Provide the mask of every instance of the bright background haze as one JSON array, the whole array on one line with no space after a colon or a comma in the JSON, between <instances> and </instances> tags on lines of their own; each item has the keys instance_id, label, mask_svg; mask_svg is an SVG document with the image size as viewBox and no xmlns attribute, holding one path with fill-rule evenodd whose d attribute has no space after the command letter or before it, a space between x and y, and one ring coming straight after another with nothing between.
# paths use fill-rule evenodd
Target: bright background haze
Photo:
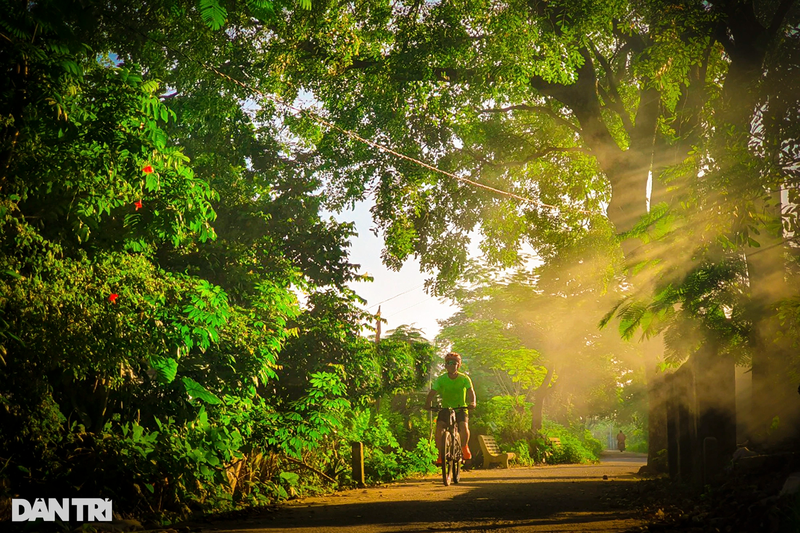
<instances>
[{"instance_id":1,"label":"bright background haze","mask_svg":"<svg viewBox=\"0 0 800 533\"><path fill-rule=\"evenodd\" d=\"M351 240L350 259L352 263L360 265L359 272L371 276L375 281L350 284L352 288L363 298L367 300L365 306L369 312L375 313L380 305L382 318L386 321L381 327L383 333L402 325L406 324L421 330L426 339L433 341L440 329L437 320L449 318L458 309L445 301L426 294L424 287L425 279L430 276L420 272L418 260L412 258L406 261L400 271L393 271L384 266L381 260L381 252L383 248L383 239L374 235L370 230L373 226L369 202L359 202L354 209L333 215L337 220L355 222L358 235Z\"/></svg>"}]
</instances>

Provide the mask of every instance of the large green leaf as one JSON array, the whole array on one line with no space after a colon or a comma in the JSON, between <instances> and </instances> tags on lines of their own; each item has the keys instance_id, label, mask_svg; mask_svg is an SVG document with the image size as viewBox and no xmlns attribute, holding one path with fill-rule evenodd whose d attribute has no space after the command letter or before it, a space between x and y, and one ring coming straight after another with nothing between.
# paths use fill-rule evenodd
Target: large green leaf
<instances>
[{"instance_id":1,"label":"large green leaf","mask_svg":"<svg viewBox=\"0 0 800 533\"><path fill-rule=\"evenodd\" d=\"M178 363L176 360L167 358L155 358L157 359L152 359L150 363L152 367L156 372L157 377L160 382L166 384L170 383L175 380L177 373Z\"/></svg>"},{"instance_id":2,"label":"large green leaf","mask_svg":"<svg viewBox=\"0 0 800 533\"><path fill-rule=\"evenodd\" d=\"M186 390L190 397L194 399L200 399L207 403L215 405L221 403L221 400L216 396L194 380L188 377L182 377L182 381Z\"/></svg>"}]
</instances>

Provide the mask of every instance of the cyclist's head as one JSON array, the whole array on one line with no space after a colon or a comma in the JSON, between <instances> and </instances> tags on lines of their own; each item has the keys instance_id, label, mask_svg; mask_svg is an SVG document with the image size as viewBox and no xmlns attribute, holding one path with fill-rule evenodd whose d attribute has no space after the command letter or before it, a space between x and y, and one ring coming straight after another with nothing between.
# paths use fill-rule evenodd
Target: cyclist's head
<instances>
[{"instance_id":1,"label":"cyclist's head","mask_svg":"<svg viewBox=\"0 0 800 533\"><path fill-rule=\"evenodd\" d=\"M445 357L445 366L453 365L457 368L459 367L462 361L460 354L453 352L449 352Z\"/></svg>"}]
</instances>

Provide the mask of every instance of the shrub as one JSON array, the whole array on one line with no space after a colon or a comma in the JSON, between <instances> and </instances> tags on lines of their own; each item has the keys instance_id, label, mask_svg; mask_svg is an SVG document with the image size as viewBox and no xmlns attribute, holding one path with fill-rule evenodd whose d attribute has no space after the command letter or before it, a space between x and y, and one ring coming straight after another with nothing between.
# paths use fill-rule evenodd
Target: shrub
<instances>
[{"instance_id":1,"label":"shrub","mask_svg":"<svg viewBox=\"0 0 800 533\"><path fill-rule=\"evenodd\" d=\"M496 396L478 404L478 409L473 420L471 419L472 428L480 433L493 435L499 443L509 444L529 438L531 433L529 408L531 404L524 402L522 397L502 396Z\"/></svg>"},{"instance_id":2,"label":"shrub","mask_svg":"<svg viewBox=\"0 0 800 533\"><path fill-rule=\"evenodd\" d=\"M535 445L532 446L530 442L525 440L517 440L510 447L510 451L516 454L516 463L523 466L532 466L537 462L534 457L531 456L531 448L535 449Z\"/></svg>"},{"instance_id":3,"label":"shrub","mask_svg":"<svg viewBox=\"0 0 800 533\"><path fill-rule=\"evenodd\" d=\"M580 439L585 449L591 452L595 459L599 458L600 453L605 449L604 445L599 439L595 438L592 434L588 429L584 429L582 433L582 438Z\"/></svg>"},{"instance_id":4,"label":"shrub","mask_svg":"<svg viewBox=\"0 0 800 533\"><path fill-rule=\"evenodd\" d=\"M576 435L575 431L553 422L545 421L542 432L545 437L544 445L549 448L547 462L551 464L592 463L599 460L597 455L603 448L600 442L589 435L588 440L585 430ZM552 446L549 441L549 437L556 437L560 439L561 446ZM597 454L591 450L596 448Z\"/></svg>"},{"instance_id":5,"label":"shrub","mask_svg":"<svg viewBox=\"0 0 800 533\"><path fill-rule=\"evenodd\" d=\"M384 415L372 413L369 409L355 411L346 424L342 442L349 444L342 447L342 456L349 462L351 455L350 442L362 442L364 446L364 462L365 476L368 483L384 482L419 474L431 473L435 470L434 465L437 454L434 443L426 438L420 438L413 450L405 450L400 446L392 430L394 427Z\"/></svg>"}]
</instances>

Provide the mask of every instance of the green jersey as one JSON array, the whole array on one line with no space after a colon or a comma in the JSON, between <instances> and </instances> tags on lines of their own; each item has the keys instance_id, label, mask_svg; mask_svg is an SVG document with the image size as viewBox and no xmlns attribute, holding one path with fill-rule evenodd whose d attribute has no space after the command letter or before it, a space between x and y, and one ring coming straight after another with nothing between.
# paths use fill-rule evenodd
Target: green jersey
<instances>
[{"instance_id":1,"label":"green jersey","mask_svg":"<svg viewBox=\"0 0 800 533\"><path fill-rule=\"evenodd\" d=\"M466 391L473 388L471 380L467 375L459 372L455 378L451 379L447 373L440 376L433 382L432 389L438 392L442 399L442 407L446 408L467 407L466 395Z\"/></svg>"}]
</instances>

